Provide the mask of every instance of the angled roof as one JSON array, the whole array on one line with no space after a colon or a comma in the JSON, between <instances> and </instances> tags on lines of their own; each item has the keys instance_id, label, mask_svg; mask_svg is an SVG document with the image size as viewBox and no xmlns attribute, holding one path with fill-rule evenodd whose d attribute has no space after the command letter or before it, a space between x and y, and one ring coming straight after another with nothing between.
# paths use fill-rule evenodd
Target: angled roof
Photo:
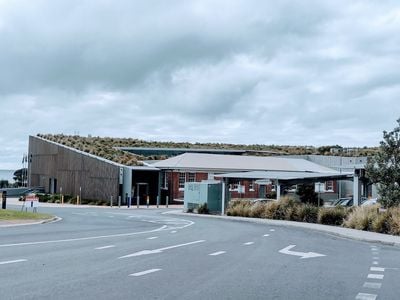
<instances>
[{"instance_id":1,"label":"angled roof","mask_svg":"<svg viewBox=\"0 0 400 300\"><path fill-rule=\"evenodd\" d=\"M275 171L298 172L336 173L336 171L332 169L313 163L304 159L299 159L279 157L245 156L209 154L189 153L184 154L154 163L153 166L161 169L182 170L198 170L220 172L257 171Z\"/></svg>"}]
</instances>

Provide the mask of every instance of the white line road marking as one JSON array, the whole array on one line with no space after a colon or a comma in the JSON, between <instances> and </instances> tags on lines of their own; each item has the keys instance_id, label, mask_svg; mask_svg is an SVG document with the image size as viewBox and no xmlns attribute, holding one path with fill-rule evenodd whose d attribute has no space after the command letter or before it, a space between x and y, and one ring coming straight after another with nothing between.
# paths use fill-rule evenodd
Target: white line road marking
<instances>
[{"instance_id":1,"label":"white line road marking","mask_svg":"<svg viewBox=\"0 0 400 300\"><path fill-rule=\"evenodd\" d=\"M251 245L255 243L253 242L245 242L247 243L243 243L243 245Z\"/></svg>"},{"instance_id":2,"label":"white line road marking","mask_svg":"<svg viewBox=\"0 0 400 300\"><path fill-rule=\"evenodd\" d=\"M156 236L147 238L149 240L157 239L159 237L154 237Z\"/></svg>"},{"instance_id":3,"label":"white line road marking","mask_svg":"<svg viewBox=\"0 0 400 300\"><path fill-rule=\"evenodd\" d=\"M379 252L375 251L373 251L372 254L375 255L379 255Z\"/></svg>"},{"instance_id":4,"label":"white line road marking","mask_svg":"<svg viewBox=\"0 0 400 300\"><path fill-rule=\"evenodd\" d=\"M373 262L374 265L378 265L378 262L376 261Z\"/></svg>"},{"instance_id":5,"label":"white line road marking","mask_svg":"<svg viewBox=\"0 0 400 300\"><path fill-rule=\"evenodd\" d=\"M137 277L149 274L163 270L161 269L151 269L149 270L144 271L131 274L128 276L132 276Z\"/></svg>"},{"instance_id":6,"label":"white line road marking","mask_svg":"<svg viewBox=\"0 0 400 300\"><path fill-rule=\"evenodd\" d=\"M34 245L47 244L56 243L71 242L80 241L91 240L108 238L119 237L131 236L135 235L152 233L164 230L168 227L165 225L153 230L138 232L127 233L110 235L97 236L78 238L76 238L57 240L40 241L36 242L29 242L10 244L0 244L0 248L6 247L21 246Z\"/></svg>"},{"instance_id":7,"label":"white line road marking","mask_svg":"<svg viewBox=\"0 0 400 300\"><path fill-rule=\"evenodd\" d=\"M381 281L384 277L384 275L380 274L368 274L368 278L371 279L381 279Z\"/></svg>"},{"instance_id":8,"label":"white line road marking","mask_svg":"<svg viewBox=\"0 0 400 300\"><path fill-rule=\"evenodd\" d=\"M373 257L374 260L379 260L379 257Z\"/></svg>"},{"instance_id":9,"label":"white line road marking","mask_svg":"<svg viewBox=\"0 0 400 300\"><path fill-rule=\"evenodd\" d=\"M301 252L291 251L289 250L293 248L297 245L289 245L289 246L278 251L280 252L280 253L289 255L300 256L300 259L311 258L326 256L326 255L313 252Z\"/></svg>"},{"instance_id":10,"label":"white line road marking","mask_svg":"<svg viewBox=\"0 0 400 300\"><path fill-rule=\"evenodd\" d=\"M172 231L169 233L173 234L177 233L177 231Z\"/></svg>"},{"instance_id":11,"label":"white line road marking","mask_svg":"<svg viewBox=\"0 0 400 300\"><path fill-rule=\"evenodd\" d=\"M377 267L371 267L370 270L371 271L384 272L385 270L385 268Z\"/></svg>"},{"instance_id":12,"label":"white line road marking","mask_svg":"<svg viewBox=\"0 0 400 300\"><path fill-rule=\"evenodd\" d=\"M265 234L262 236L266 237L271 236L269 234Z\"/></svg>"},{"instance_id":13,"label":"white line road marking","mask_svg":"<svg viewBox=\"0 0 400 300\"><path fill-rule=\"evenodd\" d=\"M274 232L276 230L274 229L270 229L270 232Z\"/></svg>"},{"instance_id":14,"label":"white line road marking","mask_svg":"<svg viewBox=\"0 0 400 300\"><path fill-rule=\"evenodd\" d=\"M116 246L114 245L106 245L108 246L104 246L95 248L95 250L101 250L106 249L113 248Z\"/></svg>"},{"instance_id":15,"label":"white line road marking","mask_svg":"<svg viewBox=\"0 0 400 300\"><path fill-rule=\"evenodd\" d=\"M215 252L208 255L213 256L217 256L223 254L227 253L225 252L227 251L217 251L219 252Z\"/></svg>"},{"instance_id":16,"label":"white line road marking","mask_svg":"<svg viewBox=\"0 0 400 300\"><path fill-rule=\"evenodd\" d=\"M191 245L205 242L205 240L200 240L196 241L182 244L175 245L157 249L151 250L144 250L127 255L119 257L118 259L133 257L145 255L162 253L163 251L175 248Z\"/></svg>"},{"instance_id":17,"label":"white line road marking","mask_svg":"<svg viewBox=\"0 0 400 300\"><path fill-rule=\"evenodd\" d=\"M371 251L378 251L379 249L375 247L371 247Z\"/></svg>"},{"instance_id":18,"label":"white line road marking","mask_svg":"<svg viewBox=\"0 0 400 300\"><path fill-rule=\"evenodd\" d=\"M372 282L365 282L363 286L365 288L376 289L380 289L382 285L382 283Z\"/></svg>"},{"instance_id":19,"label":"white line road marking","mask_svg":"<svg viewBox=\"0 0 400 300\"><path fill-rule=\"evenodd\" d=\"M25 262L28 260L26 259L20 259L16 260L6 261L0 262L0 266L1 265L16 263Z\"/></svg>"},{"instance_id":20,"label":"white line road marking","mask_svg":"<svg viewBox=\"0 0 400 300\"><path fill-rule=\"evenodd\" d=\"M377 297L377 295L373 294L360 293L358 294L357 295L355 299L358 300L375 300Z\"/></svg>"}]
</instances>

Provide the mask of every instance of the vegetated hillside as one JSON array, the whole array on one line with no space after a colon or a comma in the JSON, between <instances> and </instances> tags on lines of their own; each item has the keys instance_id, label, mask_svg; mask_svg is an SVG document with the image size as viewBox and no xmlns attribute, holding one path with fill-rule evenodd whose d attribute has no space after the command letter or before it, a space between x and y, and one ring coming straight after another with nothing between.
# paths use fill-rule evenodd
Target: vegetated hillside
<instances>
[{"instance_id":1,"label":"vegetated hillside","mask_svg":"<svg viewBox=\"0 0 400 300\"><path fill-rule=\"evenodd\" d=\"M54 135L50 134L38 134L39 137L70 147L119 163L130 166L141 165L141 160L149 160L164 159L167 157L159 156L143 157L115 149L115 147L142 147L165 148L185 148L208 149L221 149L238 150L261 151L268 151L271 153L265 152L252 153L252 155L276 155L279 153L285 155L308 155L312 154L329 155L356 156L369 156L378 151L378 148L344 148L339 145L318 147L308 146L290 146L268 145L255 144L251 145L215 143L199 143L177 142L168 142L146 141L137 139L129 138L93 137L90 136L86 137L58 134Z\"/></svg>"}]
</instances>

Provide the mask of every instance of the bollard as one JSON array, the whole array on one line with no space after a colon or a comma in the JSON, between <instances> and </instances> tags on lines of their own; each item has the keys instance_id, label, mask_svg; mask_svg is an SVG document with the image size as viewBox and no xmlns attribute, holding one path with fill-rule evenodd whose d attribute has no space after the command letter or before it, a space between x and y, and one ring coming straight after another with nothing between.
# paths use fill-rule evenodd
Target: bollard
<instances>
[{"instance_id":1,"label":"bollard","mask_svg":"<svg viewBox=\"0 0 400 300\"><path fill-rule=\"evenodd\" d=\"M2 193L2 209L6 209L7 193L8 192L4 191Z\"/></svg>"},{"instance_id":2,"label":"bollard","mask_svg":"<svg viewBox=\"0 0 400 300\"><path fill-rule=\"evenodd\" d=\"M118 206L120 209L121 203L121 196L118 196Z\"/></svg>"},{"instance_id":3,"label":"bollard","mask_svg":"<svg viewBox=\"0 0 400 300\"><path fill-rule=\"evenodd\" d=\"M110 207L113 207L113 196L110 196Z\"/></svg>"},{"instance_id":4,"label":"bollard","mask_svg":"<svg viewBox=\"0 0 400 300\"><path fill-rule=\"evenodd\" d=\"M147 208L149 208L149 196L147 196L146 199Z\"/></svg>"},{"instance_id":5,"label":"bollard","mask_svg":"<svg viewBox=\"0 0 400 300\"><path fill-rule=\"evenodd\" d=\"M157 196L157 208L159 208L159 196Z\"/></svg>"},{"instance_id":6,"label":"bollard","mask_svg":"<svg viewBox=\"0 0 400 300\"><path fill-rule=\"evenodd\" d=\"M61 195L61 204L64 204L64 195Z\"/></svg>"},{"instance_id":7,"label":"bollard","mask_svg":"<svg viewBox=\"0 0 400 300\"><path fill-rule=\"evenodd\" d=\"M168 206L169 196L166 196L166 208L168 208Z\"/></svg>"}]
</instances>

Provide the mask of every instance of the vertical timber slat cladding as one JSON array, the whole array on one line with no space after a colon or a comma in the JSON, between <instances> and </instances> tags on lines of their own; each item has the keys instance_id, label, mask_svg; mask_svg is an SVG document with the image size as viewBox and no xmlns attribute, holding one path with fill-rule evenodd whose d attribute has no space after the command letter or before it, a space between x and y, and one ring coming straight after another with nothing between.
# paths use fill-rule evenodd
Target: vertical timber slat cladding
<instances>
[{"instance_id":1,"label":"vertical timber slat cladding","mask_svg":"<svg viewBox=\"0 0 400 300\"><path fill-rule=\"evenodd\" d=\"M44 186L46 192L54 192L50 190L49 180L57 179L57 193L59 193L61 186L63 194L68 194L72 196L79 196L81 186L81 194L83 199L100 200L109 200L112 195L114 200L118 198L119 176L119 166L60 145L32 136L29 139L29 155L31 160L29 169L30 183L31 186Z\"/></svg>"}]
</instances>

